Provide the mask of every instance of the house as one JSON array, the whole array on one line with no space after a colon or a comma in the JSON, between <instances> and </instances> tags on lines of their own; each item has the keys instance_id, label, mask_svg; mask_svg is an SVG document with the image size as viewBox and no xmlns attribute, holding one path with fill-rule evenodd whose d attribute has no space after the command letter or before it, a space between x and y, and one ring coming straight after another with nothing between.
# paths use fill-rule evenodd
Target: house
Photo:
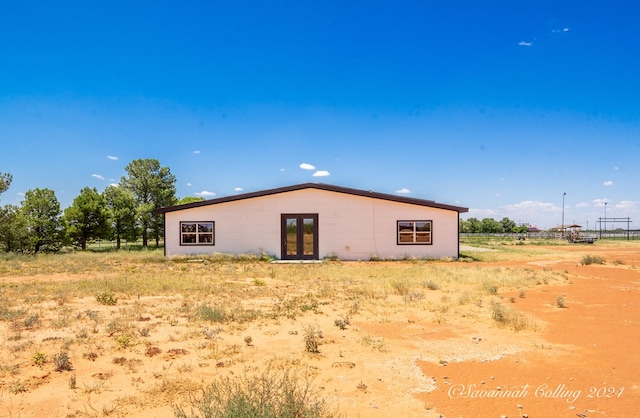
<instances>
[{"instance_id":1,"label":"house","mask_svg":"<svg viewBox=\"0 0 640 418\"><path fill-rule=\"evenodd\" d=\"M157 209L155 213L164 214L165 256L219 253L234 254L266 253L282 260L317 260L329 257L336 257L343 260L362 260L394 258L457 258L459 254L459 214L467 212L468 208L438 203L433 201L317 183L306 183L296 185L224 197Z\"/></svg>"}]
</instances>

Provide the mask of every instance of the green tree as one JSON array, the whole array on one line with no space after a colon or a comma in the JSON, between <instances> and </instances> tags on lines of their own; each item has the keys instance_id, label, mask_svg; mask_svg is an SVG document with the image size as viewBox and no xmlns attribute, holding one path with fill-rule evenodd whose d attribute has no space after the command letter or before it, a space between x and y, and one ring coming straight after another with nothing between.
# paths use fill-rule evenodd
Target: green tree
<instances>
[{"instance_id":1,"label":"green tree","mask_svg":"<svg viewBox=\"0 0 640 418\"><path fill-rule=\"evenodd\" d=\"M514 232L516 232L514 230L516 227L516 223L507 217L504 217L500 222L502 226L503 232L509 233Z\"/></svg>"},{"instance_id":2,"label":"green tree","mask_svg":"<svg viewBox=\"0 0 640 418\"><path fill-rule=\"evenodd\" d=\"M11 183L12 179L12 175L8 173L0 173L0 194L1 194L6 191L9 187Z\"/></svg>"},{"instance_id":3,"label":"green tree","mask_svg":"<svg viewBox=\"0 0 640 418\"><path fill-rule=\"evenodd\" d=\"M22 251L28 248L29 243L27 231L26 220L19 206L11 205L6 205L0 209L0 245L3 245L6 252L18 251Z\"/></svg>"},{"instance_id":4,"label":"green tree","mask_svg":"<svg viewBox=\"0 0 640 418\"><path fill-rule=\"evenodd\" d=\"M150 231L154 234L158 246L162 229L162 215L154 214L156 208L173 205L176 200L175 178L168 167L161 167L159 161L155 159L139 159L131 162L125 168L129 176L121 178L121 184L132 192L136 200L138 216L141 229L144 248L148 245L148 235Z\"/></svg>"},{"instance_id":5,"label":"green tree","mask_svg":"<svg viewBox=\"0 0 640 418\"><path fill-rule=\"evenodd\" d=\"M197 202L203 201L206 200L202 197L196 196L188 196L181 199L176 203L180 205Z\"/></svg>"},{"instance_id":6,"label":"green tree","mask_svg":"<svg viewBox=\"0 0 640 418\"><path fill-rule=\"evenodd\" d=\"M467 231L464 232L474 233L477 233L482 232L482 228L481 223L477 218L472 217L467 220Z\"/></svg>"},{"instance_id":7,"label":"green tree","mask_svg":"<svg viewBox=\"0 0 640 418\"><path fill-rule=\"evenodd\" d=\"M106 205L108 212L108 216L111 227L112 236L116 238L116 248L121 249L121 239L132 240L137 239L136 216L136 201L131 191L123 187L111 185L107 187L103 193L106 201Z\"/></svg>"},{"instance_id":8,"label":"green tree","mask_svg":"<svg viewBox=\"0 0 640 418\"><path fill-rule=\"evenodd\" d=\"M25 218L30 248L32 248L36 254L40 251L56 251L60 249L64 243L65 231L60 205L53 190L36 188L25 193L25 199L22 203L22 210Z\"/></svg>"},{"instance_id":9,"label":"green tree","mask_svg":"<svg viewBox=\"0 0 640 418\"><path fill-rule=\"evenodd\" d=\"M94 188L85 187L64 212L64 217L68 225L67 231L74 244L85 250L89 241L93 239L103 239L108 237L108 228L106 204L105 198Z\"/></svg>"},{"instance_id":10,"label":"green tree","mask_svg":"<svg viewBox=\"0 0 640 418\"><path fill-rule=\"evenodd\" d=\"M484 218L481 222L482 228L482 232L487 233L502 233L503 229L501 224L495 220L491 218Z\"/></svg>"}]
</instances>

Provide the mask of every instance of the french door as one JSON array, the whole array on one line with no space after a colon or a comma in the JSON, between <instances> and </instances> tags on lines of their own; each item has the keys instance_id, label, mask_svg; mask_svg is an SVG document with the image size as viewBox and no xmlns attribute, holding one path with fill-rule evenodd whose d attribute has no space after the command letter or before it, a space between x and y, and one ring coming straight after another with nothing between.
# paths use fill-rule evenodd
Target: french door
<instances>
[{"instance_id":1,"label":"french door","mask_svg":"<svg viewBox=\"0 0 640 418\"><path fill-rule=\"evenodd\" d=\"M314 260L319 258L318 243L318 214L281 214L281 242L282 254L281 259L286 260L303 260L307 259Z\"/></svg>"}]
</instances>

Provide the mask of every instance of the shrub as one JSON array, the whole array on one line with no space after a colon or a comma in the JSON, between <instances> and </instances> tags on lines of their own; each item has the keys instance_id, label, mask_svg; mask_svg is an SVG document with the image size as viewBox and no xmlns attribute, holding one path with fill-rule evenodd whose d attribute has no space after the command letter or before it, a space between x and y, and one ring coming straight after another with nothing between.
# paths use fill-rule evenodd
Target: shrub
<instances>
[{"instance_id":1,"label":"shrub","mask_svg":"<svg viewBox=\"0 0 640 418\"><path fill-rule=\"evenodd\" d=\"M197 309L197 315L200 319L204 320L218 323L223 322L227 320L227 314L224 308L220 306L213 307L213 308L207 305L200 305Z\"/></svg>"},{"instance_id":2,"label":"shrub","mask_svg":"<svg viewBox=\"0 0 640 418\"><path fill-rule=\"evenodd\" d=\"M189 414L182 407L174 406L174 413L177 418L245 417L265 418L278 417L302 417L309 418L334 416L328 410L324 399L319 398L308 379L302 379L288 371L280 372L273 372L268 369L260 375L243 377L232 379L227 377L216 380L203 390L200 396L190 400L191 407Z\"/></svg>"},{"instance_id":3,"label":"shrub","mask_svg":"<svg viewBox=\"0 0 640 418\"><path fill-rule=\"evenodd\" d=\"M561 295L557 297L556 302L557 306L560 308L565 308L566 306L566 301L564 296L562 295Z\"/></svg>"},{"instance_id":4,"label":"shrub","mask_svg":"<svg viewBox=\"0 0 640 418\"><path fill-rule=\"evenodd\" d=\"M72 370L72 366L67 352L65 351L61 351L61 352L54 356L53 360L56 368L56 371L60 372L63 371L70 371Z\"/></svg>"},{"instance_id":5,"label":"shrub","mask_svg":"<svg viewBox=\"0 0 640 418\"><path fill-rule=\"evenodd\" d=\"M598 264L605 264L605 260L604 257L595 255L584 255L581 261L582 266L583 265Z\"/></svg>"},{"instance_id":6,"label":"shrub","mask_svg":"<svg viewBox=\"0 0 640 418\"><path fill-rule=\"evenodd\" d=\"M97 302L103 305L116 305L119 298L115 297L115 296L113 292L109 291L105 291L98 294L96 297Z\"/></svg>"},{"instance_id":7,"label":"shrub","mask_svg":"<svg viewBox=\"0 0 640 418\"><path fill-rule=\"evenodd\" d=\"M319 336L321 334L310 326L305 327L304 335L305 351L309 353L320 353L318 348L319 344Z\"/></svg>"}]
</instances>

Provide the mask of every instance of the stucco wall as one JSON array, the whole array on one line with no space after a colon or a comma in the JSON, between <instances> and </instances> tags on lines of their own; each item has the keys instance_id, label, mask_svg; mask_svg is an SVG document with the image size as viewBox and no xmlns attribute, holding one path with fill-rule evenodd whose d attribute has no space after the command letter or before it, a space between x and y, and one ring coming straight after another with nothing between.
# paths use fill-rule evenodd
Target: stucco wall
<instances>
[{"instance_id":1,"label":"stucco wall","mask_svg":"<svg viewBox=\"0 0 640 418\"><path fill-rule=\"evenodd\" d=\"M281 213L318 213L319 257L323 258L334 254L345 260L368 260L375 256L380 258L401 257L436 258L458 256L458 213L454 211L375 199L316 189L305 189L165 213L166 231L165 247L167 255L211 253L266 253L281 258ZM396 245L396 224L397 220L432 220L432 245ZM179 225L180 221L215 221L215 246L180 246Z\"/></svg>"}]
</instances>

